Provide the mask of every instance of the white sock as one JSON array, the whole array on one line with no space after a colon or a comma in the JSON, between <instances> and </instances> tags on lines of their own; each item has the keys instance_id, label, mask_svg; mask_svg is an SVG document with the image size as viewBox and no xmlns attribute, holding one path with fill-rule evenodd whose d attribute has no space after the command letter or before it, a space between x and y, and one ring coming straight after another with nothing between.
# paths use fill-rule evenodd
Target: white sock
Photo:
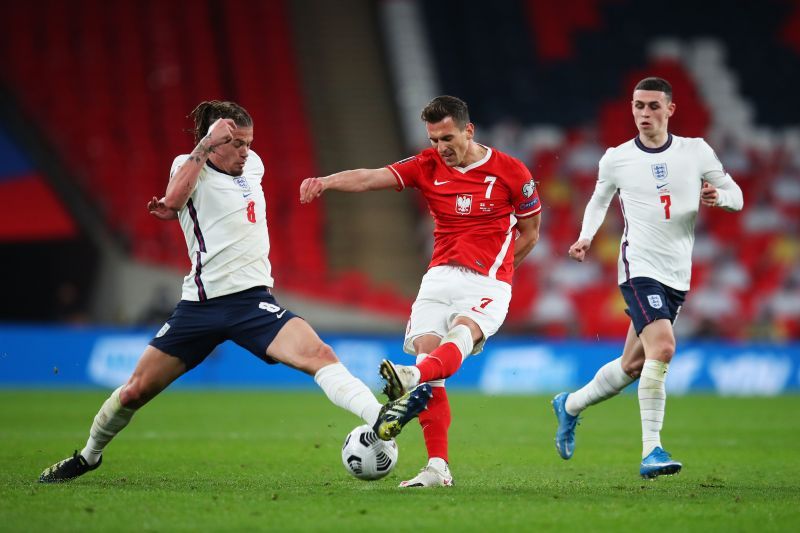
<instances>
[{"instance_id":1,"label":"white sock","mask_svg":"<svg viewBox=\"0 0 800 533\"><path fill-rule=\"evenodd\" d=\"M642 425L643 458L650 454L654 448L661 446L660 433L663 423L666 397L665 382L669 364L653 359L647 359L644 364L639 383L638 392Z\"/></svg>"},{"instance_id":2,"label":"white sock","mask_svg":"<svg viewBox=\"0 0 800 533\"><path fill-rule=\"evenodd\" d=\"M448 464L444 459L437 457L433 457L429 459L428 464L429 466L433 466L435 468L439 471L444 473L448 473L449 467L448 469Z\"/></svg>"},{"instance_id":3,"label":"white sock","mask_svg":"<svg viewBox=\"0 0 800 533\"><path fill-rule=\"evenodd\" d=\"M90 431L90 436L81 454L90 466L96 464L99 460L105 447L123 428L127 426L136 410L132 408L121 407L119 396L122 386L119 386L103 404L93 421Z\"/></svg>"},{"instance_id":4,"label":"white sock","mask_svg":"<svg viewBox=\"0 0 800 533\"><path fill-rule=\"evenodd\" d=\"M440 345L450 342L454 343L459 349L462 355L462 361L471 354L474 347L474 343L472 337L472 333L469 327L463 324L459 324L449 330L447 334L441 340Z\"/></svg>"},{"instance_id":5,"label":"white sock","mask_svg":"<svg viewBox=\"0 0 800 533\"><path fill-rule=\"evenodd\" d=\"M373 426L377 420L381 405L369 388L363 382L352 375L342 363L338 362L321 368L314 376L315 381L325 393L332 403L349 411L361 418L369 425Z\"/></svg>"},{"instance_id":6,"label":"white sock","mask_svg":"<svg viewBox=\"0 0 800 533\"><path fill-rule=\"evenodd\" d=\"M568 414L575 416L588 407L610 398L618 394L628 385L634 381L621 367L622 356L600 367L592 380L579 390L569 394L566 401L565 407Z\"/></svg>"}]
</instances>

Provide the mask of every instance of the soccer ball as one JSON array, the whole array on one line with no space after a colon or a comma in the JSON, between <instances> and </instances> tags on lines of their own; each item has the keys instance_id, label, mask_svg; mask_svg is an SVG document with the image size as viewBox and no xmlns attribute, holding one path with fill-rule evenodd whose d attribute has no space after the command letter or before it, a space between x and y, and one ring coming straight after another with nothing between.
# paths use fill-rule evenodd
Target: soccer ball
<instances>
[{"instance_id":1,"label":"soccer ball","mask_svg":"<svg viewBox=\"0 0 800 533\"><path fill-rule=\"evenodd\" d=\"M376 480L384 477L392 471L397 463L398 453L398 448L395 440L381 441L369 425L362 425L352 430L347 436L342 447L342 461L347 471L352 475L361 480Z\"/></svg>"}]
</instances>

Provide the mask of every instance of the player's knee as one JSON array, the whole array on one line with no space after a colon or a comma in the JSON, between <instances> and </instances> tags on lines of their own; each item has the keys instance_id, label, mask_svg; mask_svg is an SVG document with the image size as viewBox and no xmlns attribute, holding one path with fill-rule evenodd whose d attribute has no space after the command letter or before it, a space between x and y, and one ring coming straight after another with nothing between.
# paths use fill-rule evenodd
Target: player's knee
<instances>
[{"instance_id":1,"label":"player's knee","mask_svg":"<svg viewBox=\"0 0 800 533\"><path fill-rule=\"evenodd\" d=\"M126 408L137 409L145 404L150 399L138 380L132 380L122 388L119 394L120 405Z\"/></svg>"},{"instance_id":2,"label":"player's knee","mask_svg":"<svg viewBox=\"0 0 800 533\"><path fill-rule=\"evenodd\" d=\"M642 360L623 361L621 365L623 371L629 376L634 379L638 379L640 377L643 367L644 359L640 359Z\"/></svg>"},{"instance_id":3,"label":"player's knee","mask_svg":"<svg viewBox=\"0 0 800 533\"><path fill-rule=\"evenodd\" d=\"M652 357L661 361L669 363L671 360L675 352L675 342L663 341L655 345L653 352Z\"/></svg>"},{"instance_id":4,"label":"player's knee","mask_svg":"<svg viewBox=\"0 0 800 533\"><path fill-rule=\"evenodd\" d=\"M339 360L332 348L328 345L320 341L320 344L316 347L313 359L318 362L320 367L325 366L329 364L337 363Z\"/></svg>"}]
</instances>

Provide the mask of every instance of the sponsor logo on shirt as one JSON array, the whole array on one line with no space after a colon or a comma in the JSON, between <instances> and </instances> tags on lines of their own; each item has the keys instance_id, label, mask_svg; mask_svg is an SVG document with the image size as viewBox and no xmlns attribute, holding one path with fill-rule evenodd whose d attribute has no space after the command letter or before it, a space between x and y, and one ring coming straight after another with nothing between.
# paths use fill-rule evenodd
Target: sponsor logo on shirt
<instances>
[{"instance_id":1,"label":"sponsor logo on shirt","mask_svg":"<svg viewBox=\"0 0 800 533\"><path fill-rule=\"evenodd\" d=\"M647 298L649 303L651 307L655 309L659 309L662 308L663 304L660 295L648 295Z\"/></svg>"},{"instance_id":2,"label":"sponsor logo on shirt","mask_svg":"<svg viewBox=\"0 0 800 533\"><path fill-rule=\"evenodd\" d=\"M436 179L434 181L434 185L437 186L443 185L451 182L453 180L438 181L440 180Z\"/></svg>"},{"instance_id":3,"label":"sponsor logo on shirt","mask_svg":"<svg viewBox=\"0 0 800 533\"><path fill-rule=\"evenodd\" d=\"M536 198L532 200L530 200L530 201L518 204L519 211L528 209L538 204L540 199Z\"/></svg>"},{"instance_id":4,"label":"sponsor logo on shirt","mask_svg":"<svg viewBox=\"0 0 800 533\"><path fill-rule=\"evenodd\" d=\"M668 171L666 163L660 163L651 165L652 172L655 179L660 180L665 180L668 176Z\"/></svg>"},{"instance_id":5,"label":"sponsor logo on shirt","mask_svg":"<svg viewBox=\"0 0 800 533\"><path fill-rule=\"evenodd\" d=\"M525 198L529 198L535 193L536 186L534 181L532 177L531 180L524 184L522 188L522 193Z\"/></svg>"},{"instance_id":6,"label":"sponsor logo on shirt","mask_svg":"<svg viewBox=\"0 0 800 533\"><path fill-rule=\"evenodd\" d=\"M456 197L456 212L460 214L468 214L471 212L472 200L472 194L458 194Z\"/></svg>"}]
</instances>

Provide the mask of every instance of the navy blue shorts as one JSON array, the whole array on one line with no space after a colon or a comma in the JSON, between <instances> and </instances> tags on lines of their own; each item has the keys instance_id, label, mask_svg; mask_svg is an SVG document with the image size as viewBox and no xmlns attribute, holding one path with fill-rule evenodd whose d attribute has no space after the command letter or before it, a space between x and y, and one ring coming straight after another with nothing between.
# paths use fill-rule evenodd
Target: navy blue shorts
<instances>
[{"instance_id":1,"label":"navy blue shorts","mask_svg":"<svg viewBox=\"0 0 800 533\"><path fill-rule=\"evenodd\" d=\"M667 319L674 323L688 291L679 291L650 278L644 277L637 277L620 284L620 289L627 306L626 312L631 318L638 336L646 326L657 319Z\"/></svg>"},{"instance_id":2,"label":"navy blue shorts","mask_svg":"<svg viewBox=\"0 0 800 533\"><path fill-rule=\"evenodd\" d=\"M266 287L257 287L243 291L202 301L181 300L166 323L151 341L150 345L168 354L180 358L190 370L200 364L216 346L227 340L231 340L271 365L278 362L266 355L266 349L284 325L296 315L286 309L279 306Z\"/></svg>"}]
</instances>

